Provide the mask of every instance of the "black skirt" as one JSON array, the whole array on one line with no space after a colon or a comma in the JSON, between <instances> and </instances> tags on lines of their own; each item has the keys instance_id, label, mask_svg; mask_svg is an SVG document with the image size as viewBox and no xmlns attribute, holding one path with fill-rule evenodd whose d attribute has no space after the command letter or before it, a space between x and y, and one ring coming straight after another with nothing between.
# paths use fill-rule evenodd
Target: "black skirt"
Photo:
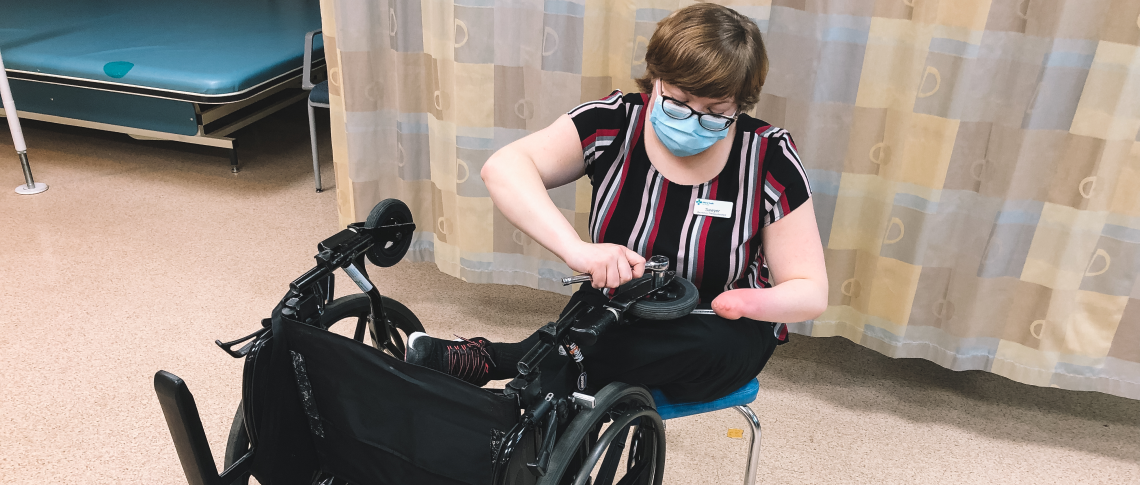
<instances>
[{"instance_id":1,"label":"black skirt","mask_svg":"<svg viewBox=\"0 0 1140 485\"><path fill-rule=\"evenodd\" d=\"M700 402L714 400L729 394L746 384L760 373L780 342L774 332L774 324L748 319L728 320L713 314L694 313L677 319L669 320L640 320L624 325L611 326L595 345L583 349L589 389L597 390L614 381L660 389L672 402ZM606 297L592 288L584 288L573 295L566 309L579 300L594 305L604 304Z\"/></svg>"}]
</instances>

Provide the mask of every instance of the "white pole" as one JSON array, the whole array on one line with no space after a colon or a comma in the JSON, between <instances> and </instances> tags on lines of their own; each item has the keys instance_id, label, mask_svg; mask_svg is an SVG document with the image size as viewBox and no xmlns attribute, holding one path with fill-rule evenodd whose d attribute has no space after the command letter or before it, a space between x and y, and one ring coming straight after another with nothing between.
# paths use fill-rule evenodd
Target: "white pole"
<instances>
[{"instance_id":1,"label":"white pole","mask_svg":"<svg viewBox=\"0 0 1140 485\"><path fill-rule=\"evenodd\" d=\"M16 151L21 161L26 183L16 188L16 192L23 195L33 195L44 191L48 188L46 184L34 182L27 156L27 150L25 142L3 62L2 56L0 56L0 100L2 100L5 113L12 136Z\"/></svg>"}]
</instances>

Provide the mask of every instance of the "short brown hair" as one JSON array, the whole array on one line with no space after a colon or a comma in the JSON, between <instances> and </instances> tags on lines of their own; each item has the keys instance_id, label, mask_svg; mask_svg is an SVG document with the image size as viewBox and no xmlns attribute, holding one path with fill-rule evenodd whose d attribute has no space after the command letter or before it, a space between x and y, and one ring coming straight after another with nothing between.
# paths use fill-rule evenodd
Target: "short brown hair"
<instances>
[{"instance_id":1,"label":"short brown hair","mask_svg":"<svg viewBox=\"0 0 1140 485\"><path fill-rule=\"evenodd\" d=\"M732 98L742 112L749 110L757 103L768 69L768 60L759 29L751 19L727 7L708 3L699 3L675 11L660 22L648 44L645 60L647 69L637 83L642 92L651 92L656 77L694 96L717 99Z\"/></svg>"}]
</instances>

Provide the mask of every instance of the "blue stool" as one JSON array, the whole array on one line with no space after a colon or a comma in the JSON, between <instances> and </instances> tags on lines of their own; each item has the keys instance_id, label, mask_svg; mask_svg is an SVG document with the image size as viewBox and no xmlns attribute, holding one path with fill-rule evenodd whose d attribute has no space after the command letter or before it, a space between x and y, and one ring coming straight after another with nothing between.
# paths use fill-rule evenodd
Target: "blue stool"
<instances>
[{"instance_id":1,"label":"blue stool","mask_svg":"<svg viewBox=\"0 0 1140 485\"><path fill-rule=\"evenodd\" d=\"M747 405L755 400L759 390L759 384L757 379L753 379L749 383L725 397L713 401L692 403L671 403L660 390L652 389L651 393L656 405L658 414L665 420L704 413L729 408L734 408L746 418L752 431L751 436L749 456L745 477L744 485L751 485L755 483L756 471L759 460L761 429L757 416Z\"/></svg>"},{"instance_id":2,"label":"blue stool","mask_svg":"<svg viewBox=\"0 0 1140 485\"><path fill-rule=\"evenodd\" d=\"M316 192L322 192L322 187L319 163L317 153L317 145L314 112L314 107L329 108L329 93L327 80L315 85L311 83L313 37L322 33L320 29L306 34L305 39L302 84L302 89L310 91L307 104L312 150Z\"/></svg>"}]
</instances>

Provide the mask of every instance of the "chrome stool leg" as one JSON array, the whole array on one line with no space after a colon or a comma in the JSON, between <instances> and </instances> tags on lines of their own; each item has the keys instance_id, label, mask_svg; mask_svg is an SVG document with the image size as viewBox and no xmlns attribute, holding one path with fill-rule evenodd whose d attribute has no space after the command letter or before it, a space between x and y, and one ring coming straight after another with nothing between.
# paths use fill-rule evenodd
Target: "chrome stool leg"
<instances>
[{"instance_id":1,"label":"chrome stool leg","mask_svg":"<svg viewBox=\"0 0 1140 485\"><path fill-rule=\"evenodd\" d=\"M751 430L751 435L749 457L746 470L744 485L752 485L755 483L760 457L761 427L757 417L751 409L746 405L733 407L748 420Z\"/></svg>"},{"instance_id":2,"label":"chrome stool leg","mask_svg":"<svg viewBox=\"0 0 1140 485\"><path fill-rule=\"evenodd\" d=\"M323 190L322 186L319 162L317 154L317 143L314 113L314 108L312 104L307 103L312 152L316 192L319 193Z\"/></svg>"}]
</instances>

